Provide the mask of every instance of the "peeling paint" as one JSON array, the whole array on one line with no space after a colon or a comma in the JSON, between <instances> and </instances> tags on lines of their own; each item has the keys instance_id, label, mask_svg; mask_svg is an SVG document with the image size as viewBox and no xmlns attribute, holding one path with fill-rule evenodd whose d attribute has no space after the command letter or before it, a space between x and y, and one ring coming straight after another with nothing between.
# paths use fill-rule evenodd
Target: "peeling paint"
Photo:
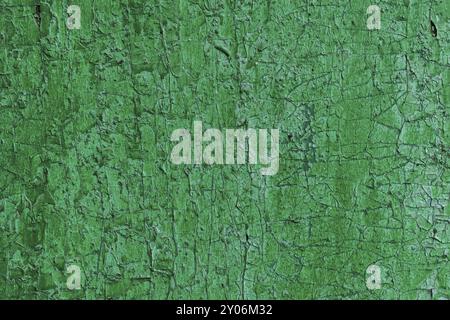
<instances>
[{"instance_id":1,"label":"peeling paint","mask_svg":"<svg viewBox=\"0 0 450 320\"><path fill-rule=\"evenodd\" d=\"M450 7L447 1L376 1L381 10L381 29L367 30L367 8L374 3L363 1L251 1L95 0L0 0L0 249L0 298L9 299L332 299L448 299L450 295L450 268L449 259L450 219L449 198ZM280 128L280 168L276 176L263 177L254 166L174 166L170 161L170 134L177 128L188 128L197 119L215 128ZM382 270L381 289L367 290L367 266L376 264ZM66 27L69 5L81 7L81 29ZM67 265L80 267L80 290L68 290Z\"/></svg>"}]
</instances>

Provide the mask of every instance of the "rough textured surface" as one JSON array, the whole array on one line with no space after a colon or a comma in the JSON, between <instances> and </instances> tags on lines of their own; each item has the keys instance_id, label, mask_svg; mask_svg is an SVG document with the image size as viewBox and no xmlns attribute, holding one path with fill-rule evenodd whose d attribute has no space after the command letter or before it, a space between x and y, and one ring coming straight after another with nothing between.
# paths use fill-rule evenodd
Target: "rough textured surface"
<instances>
[{"instance_id":1,"label":"rough textured surface","mask_svg":"<svg viewBox=\"0 0 450 320\"><path fill-rule=\"evenodd\" d=\"M450 298L450 221L449 198L450 6L447 0L360 1L310 0L301 1L103 0L0 0L0 298L166 299L193 298L262 299L393 298L422 299ZM194 119L214 128L281 128L280 172L274 177L263 177L253 166L175 166L170 163L170 133L178 127L191 128ZM382 290L369 291L366 287L366 268L374 263L382 268ZM66 287L66 266L78 264L82 271L82 290L69 291ZM382 7L382 30L368 32L366 9L372 3ZM66 29L66 9L71 3L81 6L81 30Z\"/></svg>"}]
</instances>

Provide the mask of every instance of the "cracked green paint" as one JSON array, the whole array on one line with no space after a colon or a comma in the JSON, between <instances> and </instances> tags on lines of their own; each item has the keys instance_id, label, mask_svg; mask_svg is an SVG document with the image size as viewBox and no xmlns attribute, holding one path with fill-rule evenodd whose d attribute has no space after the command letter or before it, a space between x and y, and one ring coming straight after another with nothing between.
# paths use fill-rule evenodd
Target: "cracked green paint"
<instances>
[{"instance_id":1,"label":"cracked green paint","mask_svg":"<svg viewBox=\"0 0 450 320\"><path fill-rule=\"evenodd\" d=\"M7 299L367 299L450 299L450 266L449 259L450 224L449 198L450 6L447 0L359 1L296 1L80 0L74 1L0 0L0 298ZM213 128L280 128L280 172L274 177L262 177L253 166L175 166L170 163L170 133L177 128L190 128L196 119ZM381 30L367 31L367 8L374 3L381 7ZM67 8L74 3L81 8L81 30L70 30L66 28ZM380 290L368 290L366 269L373 264L381 268L382 285ZM81 290L67 290L67 266L78 265L81 270Z\"/></svg>"}]
</instances>

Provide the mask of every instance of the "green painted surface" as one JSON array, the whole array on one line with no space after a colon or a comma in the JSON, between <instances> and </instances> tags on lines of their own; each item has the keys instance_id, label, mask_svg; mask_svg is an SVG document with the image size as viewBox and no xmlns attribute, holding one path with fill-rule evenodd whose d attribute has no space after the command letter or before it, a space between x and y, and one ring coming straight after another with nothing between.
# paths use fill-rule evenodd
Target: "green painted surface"
<instances>
[{"instance_id":1,"label":"green painted surface","mask_svg":"<svg viewBox=\"0 0 450 320\"><path fill-rule=\"evenodd\" d=\"M201 299L334 299L431 299L450 298L449 119L450 85L450 4L446 1L330 1L116 0L61 0L0 0L0 299L43 299ZM276 176L263 177L255 166L174 166L170 161L170 133L177 128L192 128L193 121L201 120L207 128L280 128L280 170ZM366 286L366 268L374 263L382 269L382 289L370 291ZM366 8L373 3L381 7L382 30L368 31ZM81 290L68 291L66 267L74 263L81 268ZM66 9L71 3L81 6L81 30L68 30ZM432 33L430 19L437 28Z\"/></svg>"}]
</instances>

